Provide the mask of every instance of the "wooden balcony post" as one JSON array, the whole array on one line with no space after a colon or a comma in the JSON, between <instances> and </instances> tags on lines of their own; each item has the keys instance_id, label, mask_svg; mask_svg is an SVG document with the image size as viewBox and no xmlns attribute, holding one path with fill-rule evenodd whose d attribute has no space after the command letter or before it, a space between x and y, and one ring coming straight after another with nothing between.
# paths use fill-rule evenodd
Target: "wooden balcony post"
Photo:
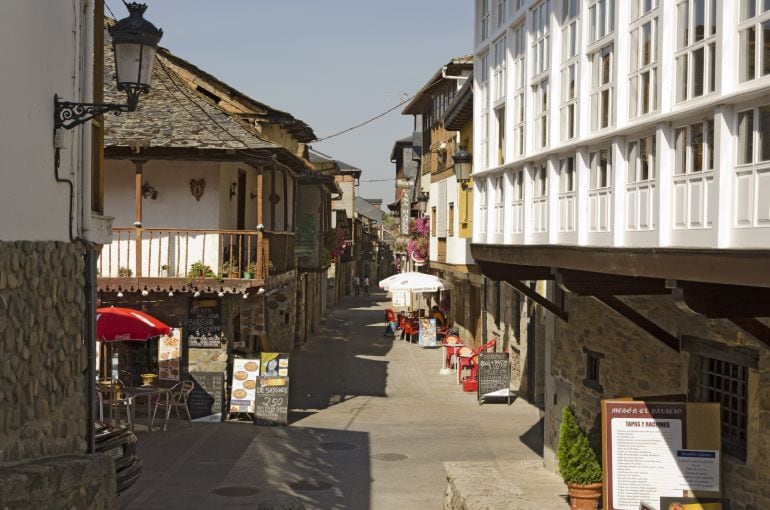
<instances>
[{"instance_id":1,"label":"wooden balcony post","mask_svg":"<svg viewBox=\"0 0 770 510\"><path fill-rule=\"evenodd\" d=\"M263 171L260 167L257 174L257 195L256 199L257 203L257 224L264 227L263 218L264 218L263 211ZM263 269L262 242L263 244L263 231L258 230L257 236L256 257L256 278L261 278L264 276Z\"/></svg>"},{"instance_id":2,"label":"wooden balcony post","mask_svg":"<svg viewBox=\"0 0 770 510\"><path fill-rule=\"evenodd\" d=\"M132 160L135 166L135 194L134 198L135 210L135 255L136 259L135 270L135 277L142 277L142 188L143 168L144 160Z\"/></svg>"}]
</instances>

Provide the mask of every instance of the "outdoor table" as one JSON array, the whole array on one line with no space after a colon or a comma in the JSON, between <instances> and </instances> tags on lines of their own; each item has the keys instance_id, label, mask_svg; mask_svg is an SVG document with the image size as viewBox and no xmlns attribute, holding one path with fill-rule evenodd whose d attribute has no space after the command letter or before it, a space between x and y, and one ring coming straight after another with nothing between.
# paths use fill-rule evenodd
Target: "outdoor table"
<instances>
[{"instance_id":1,"label":"outdoor table","mask_svg":"<svg viewBox=\"0 0 770 510\"><path fill-rule=\"evenodd\" d=\"M137 387L127 387L123 390L127 396L132 397L132 402L138 397L145 397L147 402L147 421L148 431L151 431L152 415L151 410L154 397L158 399L162 396L165 397L165 401L166 407L168 407L170 395L170 388L151 386L141 386Z\"/></svg>"}]
</instances>

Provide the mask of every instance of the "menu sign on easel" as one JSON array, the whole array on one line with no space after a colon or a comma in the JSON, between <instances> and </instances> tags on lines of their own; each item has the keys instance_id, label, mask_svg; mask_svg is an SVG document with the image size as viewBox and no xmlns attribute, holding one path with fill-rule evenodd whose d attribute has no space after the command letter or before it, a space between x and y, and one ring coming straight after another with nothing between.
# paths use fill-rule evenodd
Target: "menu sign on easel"
<instances>
[{"instance_id":1,"label":"menu sign on easel","mask_svg":"<svg viewBox=\"0 0 770 510\"><path fill-rule=\"evenodd\" d=\"M258 425L288 425L289 389L289 355L285 353L278 353L262 352L260 374L255 392L255 400L254 423Z\"/></svg>"},{"instance_id":2,"label":"menu sign on easel","mask_svg":"<svg viewBox=\"0 0 770 510\"><path fill-rule=\"evenodd\" d=\"M477 396L480 402L486 398L493 397L505 397L510 404L510 366L509 353L505 352L481 352L478 357Z\"/></svg>"},{"instance_id":3,"label":"menu sign on easel","mask_svg":"<svg viewBox=\"0 0 770 510\"><path fill-rule=\"evenodd\" d=\"M188 346L194 348L220 348L222 340L222 331L220 309L219 301L215 299L195 299L191 301L187 320Z\"/></svg>"},{"instance_id":4,"label":"menu sign on easel","mask_svg":"<svg viewBox=\"0 0 770 510\"><path fill-rule=\"evenodd\" d=\"M230 413L254 413L255 405L255 392L258 384L257 380L260 368L260 359L246 359L236 358L233 362L233 374L231 386Z\"/></svg>"},{"instance_id":5,"label":"menu sign on easel","mask_svg":"<svg viewBox=\"0 0 770 510\"><path fill-rule=\"evenodd\" d=\"M719 496L719 469L720 425L719 404L666 402L650 402L627 400L604 400L602 404L602 423L605 506L608 510L637 510L641 501L656 509L662 497L683 497L694 491L706 496Z\"/></svg>"},{"instance_id":6,"label":"menu sign on easel","mask_svg":"<svg viewBox=\"0 0 770 510\"><path fill-rule=\"evenodd\" d=\"M437 347L436 328L436 319L421 318L419 320L419 324L418 347Z\"/></svg>"},{"instance_id":7,"label":"menu sign on easel","mask_svg":"<svg viewBox=\"0 0 770 510\"><path fill-rule=\"evenodd\" d=\"M190 377L194 383L194 387L188 398L187 404L193 419L212 416L220 416L223 411L225 372L190 372Z\"/></svg>"}]
</instances>

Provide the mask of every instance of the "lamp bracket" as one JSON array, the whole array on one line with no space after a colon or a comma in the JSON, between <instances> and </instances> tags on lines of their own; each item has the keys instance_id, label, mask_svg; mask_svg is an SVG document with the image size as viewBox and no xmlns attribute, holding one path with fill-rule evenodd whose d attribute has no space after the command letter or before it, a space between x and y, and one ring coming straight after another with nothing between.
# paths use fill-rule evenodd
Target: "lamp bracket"
<instances>
[{"instance_id":1,"label":"lamp bracket","mask_svg":"<svg viewBox=\"0 0 770 510\"><path fill-rule=\"evenodd\" d=\"M79 103L59 100L58 96L54 96L54 125L56 129L62 128L69 129L86 122L95 117L100 116L108 112L113 112L117 115L130 111L129 105L109 103L104 104L90 103Z\"/></svg>"}]
</instances>

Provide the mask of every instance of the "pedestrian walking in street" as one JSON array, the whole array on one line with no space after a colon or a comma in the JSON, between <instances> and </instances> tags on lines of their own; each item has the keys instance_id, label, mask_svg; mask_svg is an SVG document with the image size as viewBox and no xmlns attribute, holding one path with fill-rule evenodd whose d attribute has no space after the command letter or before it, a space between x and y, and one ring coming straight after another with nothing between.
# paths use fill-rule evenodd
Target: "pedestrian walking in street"
<instances>
[{"instance_id":1,"label":"pedestrian walking in street","mask_svg":"<svg viewBox=\"0 0 770 510\"><path fill-rule=\"evenodd\" d=\"M369 287L370 283L369 278L368 276L365 276L363 286L364 284L364 294L368 296L369 294Z\"/></svg>"},{"instance_id":2,"label":"pedestrian walking in street","mask_svg":"<svg viewBox=\"0 0 770 510\"><path fill-rule=\"evenodd\" d=\"M356 274L353 279L354 292L355 296L358 296L360 292L360 279Z\"/></svg>"}]
</instances>

